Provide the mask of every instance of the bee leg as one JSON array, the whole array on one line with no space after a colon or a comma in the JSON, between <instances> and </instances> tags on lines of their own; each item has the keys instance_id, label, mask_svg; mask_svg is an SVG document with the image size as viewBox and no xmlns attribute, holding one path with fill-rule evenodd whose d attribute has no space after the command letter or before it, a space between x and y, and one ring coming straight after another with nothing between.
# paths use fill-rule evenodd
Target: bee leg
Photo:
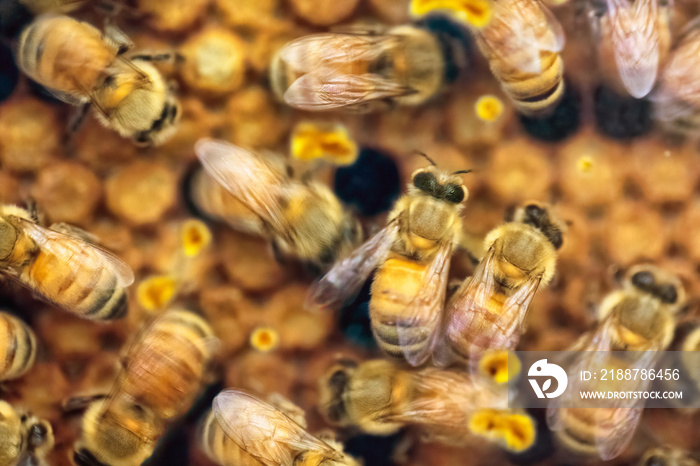
<instances>
[{"instance_id":1,"label":"bee leg","mask_svg":"<svg viewBox=\"0 0 700 466\"><path fill-rule=\"evenodd\" d=\"M276 241L272 240L270 244L271 244L271 248L272 250L273 256L277 262L281 265L285 265L289 263L285 255L279 246Z\"/></svg>"},{"instance_id":2,"label":"bee leg","mask_svg":"<svg viewBox=\"0 0 700 466\"><path fill-rule=\"evenodd\" d=\"M103 36L105 40L116 46L118 50L117 55L121 55L133 48L134 44L124 32L117 26L113 22L111 17L105 17L104 32Z\"/></svg>"},{"instance_id":3,"label":"bee leg","mask_svg":"<svg viewBox=\"0 0 700 466\"><path fill-rule=\"evenodd\" d=\"M90 103L86 103L79 108L71 117L69 121L68 128L68 132L70 138L74 134L75 134L82 124L86 116L90 106Z\"/></svg>"}]
</instances>

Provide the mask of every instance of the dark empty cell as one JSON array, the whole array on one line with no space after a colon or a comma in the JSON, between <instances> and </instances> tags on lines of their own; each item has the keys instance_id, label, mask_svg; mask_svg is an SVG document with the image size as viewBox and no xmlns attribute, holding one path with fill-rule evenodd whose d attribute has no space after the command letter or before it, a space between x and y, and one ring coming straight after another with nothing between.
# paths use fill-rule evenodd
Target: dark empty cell
<instances>
[{"instance_id":1,"label":"dark empty cell","mask_svg":"<svg viewBox=\"0 0 700 466\"><path fill-rule=\"evenodd\" d=\"M369 310L370 290L373 277L369 277L356 298L350 303L342 308L339 319L339 326L345 337L353 343L366 348L377 348L371 329Z\"/></svg>"},{"instance_id":2,"label":"dark empty cell","mask_svg":"<svg viewBox=\"0 0 700 466\"><path fill-rule=\"evenodd\" d=\"M630 96L619 94L604 86L600 86L596 90L594 97L594 111L598 130L609 137L617 139L627 139L640 136L650 131L652 127L651 112L651 103L646 99L636 99Z\"/></svg>"},{"instance_id":3,"label":"dark empty cell","mask_svg":"<svg viewBox=\"0 0 700 466\"><path fill-rule=\"evenodd\" d=\"M460 24L443 15L437 14L431 14L417 22L417 26L425 29L431 32L436 37L440 44L445 60L445 82L450 83L456 80L460 73L467 69L469 65L473 60L473 49L471 39L468 30Z\"/></svg>"},{"instance_id":4,"label":"dark empty cell","mask_svg":"<svg viewBox=\"0 0 700 466\"><path fill-rule=\"evenodd\" d=\"M4 101L12 94L18 82L19 76L19 71L14 62L12 52L8 47L0 43L0 102Z\"/></svg>"},{"instance_id":5,"label":"dark empty cell","mask_svg":"<svg viewBox=\"0 0 700 466\"><path fill-rule=\"evenodd\" d=\"M580 125L581 98L579 94L567 81L564 94L552 113L541 117L531 117L520 115L520 120L526 132L531 136L537 139L550 142L557 142L562 140L575 133L578 129Z\"/></svg>"},{"instance_id":6,"label":"dark empty cell","mask_svg":"<svg viewBox=\"0 0 700 466\"><path fill-rule=\"evenodd\" d=\"M397 445L401 440L403 434L401 431L393 435L387 436L359 435L348 439L345 443L345 452L351 455L357 459L362 459L365 466L391 466L395 464L392 460L392 456Z\"/></svg>"},{"instance_id":7,"label":"dark empty cell","mask_svg":"<svg viewBox=\"0 0 700 466\"><path fill-rule=\"evenodd\" d=\"M151 457L142 464L145 466L190 466L189 459L190 438L186 426L181 425L170 430L162 437L158 441L154 452Z\"/></svg>"},{"instance_id":8,"label":"dark empty cell","mask_svg":"<svg viewBox=\"0 0 700 466\"><path fill-rule=\"evenodd\" d=\"M355 163L349 166L338 168L335 175L334 184L334 191L344 203L356 207L362 216L371 216L389 210L400 193L400 178L398 169L393 159L374 149L364 148Z\"/></svg>"},{"instance_id":9,"label":"dark empty cell","mask_svg":"<svg viewBox=\"0 0 700 466\"><path fill-rule=\"evenodd\" d=\"M9 41L18 40L21 32L24 28L33 18L32 13L18 0L0 0L0 38Z\"/></svg>"}]
</instances>

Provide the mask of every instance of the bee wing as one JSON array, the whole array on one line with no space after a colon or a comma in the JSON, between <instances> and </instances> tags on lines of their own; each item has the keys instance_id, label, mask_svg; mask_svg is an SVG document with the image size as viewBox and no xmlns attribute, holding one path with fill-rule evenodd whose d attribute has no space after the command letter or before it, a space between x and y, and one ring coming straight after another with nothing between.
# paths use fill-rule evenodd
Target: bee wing
<instances>
[{"instance_id":1,"label":"bee wing","mask_svg":"<svg viewBox=\"0 0 700 466\"><path fill-rule=\"evenodd\" d=\"M496 283L490 271L491 263L494 253L491 247L477 267L472 276L466 279L454 294L446 307L444 325L444 334L465 335L469 330L475 316L478 312L486 312L488 300L495 290ZM444 351L449 354L448 348L438 348L437 353ZM444 336L441 345L449 343L444 340L448 336ZM441 367L444 363L438 363Z\"/></svg>"},{"instance_id":2,"label":"bee wing","mask_svg":"<svg viewBox=\"0 0 700 466\"><path fill-rule=\"evenodd\" d=\"M611 26L611 36L616 63L623 83L630 94L636 98L642 98L650 92L656 80L659 61L659 32L657 28L659 16L658 0L635 0L633 5L627 0L607 0L607 5Z\"/></svg>"},{"instance_id":3,"label":"bee wing","mask_svg":"<svg viewBox=\"0 0 700 466\"><path fill-rule=\"evenodd\" d=\"M228 191L242 202L252 211L270 225L273 231L283 237L288 237L288 229L285 223L281 202L289 196L289 180L277 167L258 156L244 149L227 142L205 138L197 141L195 145L195 151L206 171L210 175Z\"/></svg>"},{"instance_id":4,"label":"bee wing","mask_svg":"<svg viewBox=\"0 0 700 466\"><path fill-rule=\"evenodd\" d=\"M538 28L539 34L535 34L536 38L536 42L540 49L544 51L558 52L563 49L565 42L565 36L563 28L550 9L541 2L537 2L543 15L543 21L539 26L532 26Z\"/></svg>"},{"instance_id":5,"label":"bee wing","mask_svg":"<svg viewBox=\"0 0 700 466\"><path fill-rule=\"evenodd\" d=\"M541 281L541 276L534 276L504 302L501 316L496 323L497 327L504 329L503 333L504 339L498 342L498 349L506 349L511 350L516 347L523 330L523 325L533 299Z\"/></svg>"},{"instance_id":6,"label":"bee wing","mask_svg":"<svg viewBox=\"0 0 700 466\"><path fill-rule=\"evenodd\" d=\"M440 247L424 275L419 292L396 321L396 326L399 342L407 362L413 366L419 366L430 356L439 332L441 315L445 304L445 297L450 261L453 249L452 243L447 242ZM416 331L420 328L427 328L427 335L422 331ZM427 345L423 342L427 340Z\"/></svg>"},{"instance_id":7,"label":"bee wing","mask_svg":"<svg viewBox=\"0 0 700 466\"><path fill-rule=\"evenodd\" d=\"M307 297L305 305L307 309L316 309L320 308L337 310L348 300L358 292L371 273L387 255L398 233L398 221L393 221L365 242L348 256L335 264L331 270L312 286Z\"/></svg>"},{"instance_id":8,"label":"bee wing","mask_svg":"<svg viewBox=\"0 0 700 466\"><path fill-rule=\"evenodd\" d=\"M286 62L288 66L299 72L307 73L322 68L336 69L340 65L350 65L359 61L370 61L375 59L396 41L395 36L372 34L360 29L355 33L330 33L310 35L293 41L285 45L279 53L279 57Z\"/></svg>"},{"instance_id":9,"label":"bee wing","mask_svg":"<svg viewBox=\"0 0 700 466\"><path fill-rule=\"evenodd\" d=\"M390 81L376 74L364 74L360 75L344 74L326 69L319 69L313 72L308 73L295 80L284 93L284 99L289 105L304 110L325 110L343 107L347 107L373 101L409 95L416 91L404 85Z\"/></svg>"},{"instance_id":10,"label":"bee wing","mask_svg":"<svg viewBox=\"0 0 700 466\"><path fill-rule=\"evenodd\" d=\"M266 465L273 466L286 466L292 464L296 452L310 450L324 452L328 457L339 459L338 453L329 445L308 433L305 429L293 421L281 411L257 398L244 392L230 389L221 392L213 399L212 408L217 420L228 437L247 452Z\"/></svg>"},{"instance_id":11,"label":"bee wing","mask_svg":"<svg viewBox=\"0 0 700 466\"><path fill-rule=\"evenodd\" d=\"M95 283L93 287L108 286L112 288L120 288L130 286L134 281L134 276L129 266L116 256L96 245L87 242L76 236L44 228L26 219L15 217L19 226L43 251L56 256L72 268L75 274L79 273L95 277ZM98 285L98 278L105 269L113 273L117 282L107 285ZM38 291L46 292L40 282L32 283Z\"/></svg>"}]
</instances>

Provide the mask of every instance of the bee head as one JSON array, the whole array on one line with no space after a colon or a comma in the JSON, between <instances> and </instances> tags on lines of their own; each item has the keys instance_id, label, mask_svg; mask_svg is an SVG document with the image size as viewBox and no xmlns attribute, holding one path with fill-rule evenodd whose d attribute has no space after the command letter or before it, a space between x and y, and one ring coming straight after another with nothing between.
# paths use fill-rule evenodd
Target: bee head
<instances>
[{"instance_id":1,"label":"bee head","mask_svg":"<svg viewBox=\"0 0 700 466\"><path fill-rule=\"evenodd\" d=\"M631 286L660 300L662 303L673 306L678 306L684 302L685 294L683 287L680 281L677 277L670 275L655 267L651 266L637 266L630 269L628 275Z\"/></svg>"},{"instance_id":2,"label":"bee head","mask_svg":"<svg viewBox=\"0 0 700 466\"><path fill-rule=\"evenodd\" d=\"M345 359L341 359L334 365L329 370L324 378L321 382L321 401L322 411L324 415L331 424L338 425L342 425L347 424L348 413L347 414L343 396L347 388L347 386L357 367L357 363L351 360Z\"/></svg>"},{"instance_id":3,"label":"bee head","mask_svg":"<svg viewBox=\"0 0 700 466\"><path fill-rule=\"evenodd\" d=\"M133 140L135 144L142 147L149 146L156 146L165 141L174 134L175 130L180 118L181 110L179 102L175 99L171 97L166 100L159 115L152 123L149 129L136 132L133 136Z\"/></svg>"},{"instance_id":4,"label":"bee head","mask_svg":"<svg viewBox=\"0 0 700 466\"><path fill-rule=\"evenodd\" d=\"M461 171L451 175L441 173L436 167L429 167L416 171L412 177L412 183L414 188L431 196L444 201L454 204L459 204L465 200L468 196L468 190L461 182L457 176L460 173L465 173L468 171Z\"/></svg>"},{"instance_id":5,"label":"bee head","mask_svg":"<svg viewBox=\"0 0 700 466\"><path fill-rule=\"evenodd\" d=\"M554 222L549 212L548 206L537 202L527 202L524 206L517 211L514 217L515 220L532 226L539 230L544 234L555 249L559 249L563 243L563 232L561 227Z\"/></svg>"}]
</instances>

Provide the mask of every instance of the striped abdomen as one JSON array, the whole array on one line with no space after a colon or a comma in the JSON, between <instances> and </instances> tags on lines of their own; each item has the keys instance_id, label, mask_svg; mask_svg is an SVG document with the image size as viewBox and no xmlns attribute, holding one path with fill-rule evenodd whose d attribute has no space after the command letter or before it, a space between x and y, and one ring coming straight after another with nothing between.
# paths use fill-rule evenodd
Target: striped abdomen
<instances>
[{"instance_id":1,"label":"striped abdomen","mask_svg":"<svg viewBox=\"0 0 700 466\"><path fill-rule=\"evenodd\" d=\"M222 466L261 466L263 464L245 451L226 434L218 422L214 414L211 410L206 417L201 427L200 436L200 440L202 448L206 455L213 461Z\"/></svg>"},{"instance_id":2,"label":"striped abdomen","mask_svg":"<svg viewBox=\"0 0 700 466\"><path fill-rule=\"evenodd\" d=\"M542 51L540 55L541 73L527 73L514 70L510 66L500 70L498 61L491 62L491 70L501 83L504 89L520 112L526 115L540 115L554 108L564 94L563 72L564 68L562 59L558 53Z\"/></svg>"},{"instance_id":3,"label":"striped abdomen","mask_svg":"<svg viewBox=\"0 0 700 466\"><path fill-rule=\"evenodd\" d=\"M21 281L56 305L83 318L94 320L112 320L124 317L128 309L127 296L124 288L119 285L118 278L112 269L105 267L99 267L95 273L85 271L50 252L40 249L33 261L23 270L19 278ZM81 253L85 256L82 260L86 263L92 261L99 263L98 253L85 248Z\"/></svg>"},{"instance_id":4,"label":"striped abdomen","mask_svg":"<svg viewBox=\"0 0 700 466\"><path fill-rule=\"evenodd\" d=\"M140 338L130 349L126 362L126 367L119 381L121 390L155 413L158 418L165 420L178 416L190 405L199 390L206 368L212 357L214 337L210 326L202 318L191 312L182 310L166 312L144 331Z\"/></svg>"},{"instance_id":5,"label":"striped abdomen","mask_svg":"<svg viewBox=\"0 0 700 466\"><path fill-rule=\"evenodd\" d=\"M433 329L428 326L428 322L417 322L408 333L413 344L407 347L401 346L397 329L397 321L406 317L405 312L408 305L413 301L423 285L423 277L430 264L417 262L398 255L394 255L383 263L376 273L371 290L371 298L369 306L372 330L379 347L390 356L403 359L405 353L420 352L429 342Z\"/></svg>"},{"instance_id":6,"label":"striped abdomen","mask_svg":"<svg viewBox=\"0 0 700 466\"><path fill-rule=\"evenodd\" d=\"M569 450L586 455L598 455L597 438L605 439L614 436L617 429L623 424L631 422L627 409L614 410L609 408L559 408L559 419L561 430L556 430L555 434L559 442Z\"/></svg>"},{"instance_id":7,"label":"striped abdomen","mask_svg":"<svg viewBox=\"0 0 700 466\"><path fill-rule=\"evenodd\" d=\"M104 41L99 30L88 24L65 16L51 16L37 18L22 32L18 53L18 64L25 73L44 86L87 100L88 93L94 89L104 70L115 60L117 49Z\"/></svg>"},{"instance_id":8,"label":"striped abdomen","mask_svg":"<svg viewBox=\"0 0 700 466\"><path fill-rule=\"evenodd\" d=\"M32 330L21 320L5 312L0 312L0 381L19 378L23 375L33 366L36 354L36 340Z\"/></svg>"}]
</instances>

